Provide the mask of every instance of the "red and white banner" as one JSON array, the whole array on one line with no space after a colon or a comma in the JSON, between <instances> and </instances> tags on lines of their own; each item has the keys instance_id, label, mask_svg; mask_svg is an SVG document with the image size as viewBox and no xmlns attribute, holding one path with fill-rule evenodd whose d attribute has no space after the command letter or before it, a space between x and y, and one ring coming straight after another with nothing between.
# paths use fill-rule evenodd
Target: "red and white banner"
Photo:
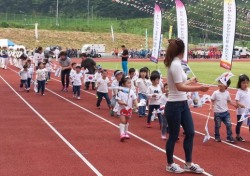
<instances>
[{"instance_id":1,"label":"red and white banner","mask_svg":"<svg viewBox=\"0 0 250 176\"><path fill-rule=\"evenodd\" d=\"M182 39L185 45L185 49L184 53L183 62L187 63L188 61L188 30L187 15L185 7L183 3L179 0L175 0L176 5L177 19L177 24L178 38Z\"/></svg>"},{"instance_id":2,"label":"red and white banner","mask_svg":"<svg viewBox=\"0 0 250 176\"><path fill-rule=\"evenodd\" d=\"M161 35L162 21L162 16L160 7L156 4L155 3L154 16L154 22L153 39L153 46L152 55L150 59L153 62L158 63L158 61L160 50Z\"/></svg>"},{"instance_id":3,"label":"red and white banner","mask_svg":"<svg viewBox=\"0 0 250 176\"><path fill-rule=\"evenodd\" d=\"M236 7L235 0L224 0L224 10L223 29L223 48L222 57L220 62L220 66L226 69L231 70L232 66L234 42L235 38L236 20Z\"/></svg>"}]
</instances>

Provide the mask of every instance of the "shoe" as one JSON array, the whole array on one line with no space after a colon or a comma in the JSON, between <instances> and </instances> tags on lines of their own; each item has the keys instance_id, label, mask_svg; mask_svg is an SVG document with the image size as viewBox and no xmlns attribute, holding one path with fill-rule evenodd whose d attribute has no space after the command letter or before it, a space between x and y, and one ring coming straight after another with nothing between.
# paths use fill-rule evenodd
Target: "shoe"
<instances>
[{"instance_id":1,"label":"shoe","mask_svg":"<svg viewBox=\"0 0 250 176\"><path fill-rule=\"evenodd\" d=\"M62 87L61 91L64 91L65 89L66 88Z\"/></svg>"},{"instance_id":2,"label":"shoe","mask_svg":"<svg viewBox=\"0 0 250 176\"><path fill-rule=\"evenodd\" d=\"M217 142L221 142L221 141L220 137L216 137L215 140Z\"/></svg>"},{"instance_id":3,"label":"shoe","mask_svg":"<svg viewBox=\"0 0 250 176\"><path fill-rule=\"evenodd\" d=\"M45 96L45 94L42 94L42 96Z\"/></svg>"},{"instance_id":4,"label":"shoe","mask_svg":"<svg viewBox=\"0 0 250 176\"><path fill-rule=\"evenodd\" d=\"M73 98L76 98L76 96L77 95L73 94Z\"/></svg>"},{"instance_id":5,"label":"shoe","mask_svg":"<svg viewBox=\"0 0 250 176\"><path fill-rule=\"evenodd\" d=\"M185 164L184 166L184 170L188 172L199 173L203 173L204 171L204 169L202 168L197 164L192 163L191 166L189 166Z\"/></svg>"},{"instance_id":6,"label":"shoe","mask_svg":"<svg viewBox=\"0 0 250 176\"><path fill-rule=\"evenodd\" d=\"M130 137L128 133L126 133L125 136L126 139L130 139Z\"/></svg>"},{"instance_id":7,"label":"shoe","mask_svg":"<svg viewBox=\"0 0 250 176\"><path fill-rule=\"evenodd\" d=\"M94 87L92 87L92 90L96 90L96 88Z\"/></svg>"},{"instance_id":8,"label":"shoe","mask_svg":"<svg viewBox=\"0 0 250 176\"><path fill-rule=\"evenodd\" d=\"M231 136L232 137L227 137L226 141L230 143L235 143L235 141L233 137Z\"/></svg>"},{"instance_id":9,"label":"shoe","mask_svg":"<svg viewBox=\"0 0 250 176\"><path fill-rule=\"evenodd\" d=\"M147 123L147 128L151 128L151 124L149 123Z\"/></svg>"},{"instance_id":10,"label":"shoe","mask_svg":"<svg viewBox=\"0 0 250 176\"><path fill-rule=\"evenodd\" d=\"M84 90L88 90L90 88L85 87Z\"/></svg>"},{"instance_id":11,"label":"shoe","mask_svg":"<svg viewBox=\"0 0 250 176\"><path fill-rule=\"evenodd\" d=\"M140 115L139 114L139 118L142 118L144 116Z\"/></svg>"},{"instance_id":12,"label":"shoe","mask_svg":"<svg viewBox=\"0 0 250 176\"><path fill-rule=\"evenodd\" d=\"M100 109L100 106L97 106L97 109Z\"/></svg>"},{"instance_id":13,"label":"shoe","mask_svg":"<svg viewBox=\"0 0 250 176\"><path fill-rule=\"evenodd\" d=\"M80 100L80 97L77 97L78 100Z\"/></svg>"},{"instance_id":14,"label":"shoe","mask_svg":"<svg viewBox=\"0 0 250 176\"><path fill-rule=\"evenodd\" d=\"M184 169L183 169L177 164L174 163L168 166L166 166L166 170L169 172L176 173L183 173L184 171Z\"/></svg>"},{"instance_id":15,"label":"shoe","mask_svg":"<svg viewBox=\"0 0 250 176\"><path fill-rule=\"evenodd\" d=\"M244 140L240 135L240 137L236 137L236 140L241 142L245 142L245 138Z\"/></svg>"},{"instance_id":16,"label":"shoe","mask_svg":"<svg viewBox=\"0 0 250 176\"><path fill-rule=\"evenodd\" d=\"M114 111L112 110L110 110L110 115L113 116L114 116Z\"/></svg>"},{"instance_id":17,"label":"shoe","mask_svg":"<svg viewBox=\"0 0 250 176\"><path fill-rule=\"evenodd\" d=\"M167 139L166 135L161 135L161 138L162 140L166 140Z\"/></svg>"},{"instance_id":18,"label":"shoe","mask_svg":"<svg viewBox=\"0 0 250 176\"><path fill-rule=\"evenodd\" d=\"M68 89L66 88L63 90L66 92L68 92Z\"/></svg>"},{"instance_id":19,"label":"shoe","mask_svg":"<svg viewBox=\"0 0 250 176\"><path fill-rule=\"evenodd\" d=\"M120 141L123 142L124 142L124 141L126 138L125 134L122 134L120 137Z\"/></svg>"}]
</instances>

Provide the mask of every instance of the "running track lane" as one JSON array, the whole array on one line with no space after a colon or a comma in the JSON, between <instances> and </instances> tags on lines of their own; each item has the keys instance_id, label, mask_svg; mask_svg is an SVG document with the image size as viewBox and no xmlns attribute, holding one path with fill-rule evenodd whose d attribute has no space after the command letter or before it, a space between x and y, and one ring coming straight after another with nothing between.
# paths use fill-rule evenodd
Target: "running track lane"
<instances>
[{"instance_id":1,"label":"running track lane","mask_svg":"<svg viewBox=\"0 0 250 176\"><path fill-rule=\"evenodd\" d=\"M18 98L14 92L0 79L1 94L0 123L0 168L1 176L7 176L18 175L20 176L35 175L95 175L93 171L78 158L49 128L38 117L22 100Z\"/></svg>"},{"instance_id":2,"label":"running track lane","mask_svg":"<svg viewBox=\"0 0 250 176\"><path fill-rule=\"evenodd\" d=\"M237 153L236 155L238 149L236 148L231 148L233 147L227 144L217 143L216 143L212 140L209 141L213 144L210 144L207 143L203 145L201 145L201 150L198 150L201 152L197 155L200 159L205 158L205 159L212 157L216 156L220 156L223 158L229 154L227 153L232 153L232 157L235 153L235 157L237 158ZM196 129L203 132L204 130L205 118L203 118L203 121L197 114L192 116L194 116L194 117ZM142 132L143 133L139 135L148 140L153 140L150 138L148 139L149 136L159 136L159 133L156 133L153 135L149 133L147 133L148 129L146 129L146 130ZM216 152L211 151L211 153L207 152L205 147L204 148L205 145L209 146L218 145L220 146ZM94 103L92 104L85 104L82 106L86 107L87 105L87 109L91 109L91 110L96 112L95 108L94 107ZM145 122L141 123L141 121L137 123L133 122L133 126L131 129L134 127L134 124L140 124L136 127L137 133L139 128L140 129ZM197 137L195 138L196 140L195 144L202 144L201 141L203 140L203 136L202 136L198 138ZM235 146L242 145L244 146L242 147L249 147L249 142L245 142L247 143L239 143ZM217 162L213 162L212 165L211 164L211 160L207 160L207 164L210 165L211 165L211 168L214 168L214 164ZM243 165L241 165L242 160L235 162L237 163L243 167L246 167ZM213 129L213 123L210 122L211 128L209 129ZM106 112L107 112L107 110L103 110L106 111L104 112L101 110L100 109L102 115ZM222 127L221 131L222 135L225 131ZM179 154L183 154L181 145L180 148L181 153ZM92 98L90 97L84 97L87 98L88 100ZM159 127L158 126L156 122L155 128ZM159 138L156 138L158 142L160 141ZM229 165L231 161L232 160L228 160ZM105 102L103 102L104 107L105 109ZM227 170L230 171L228 172L232 174L231 170ZM221 161L218 160L218 165ZM244 155L244 151L243 153L240 155ZM139 119L137 118L135 116L135 119ZM200 156L202 156L203 154L204 158ZM224 149L226 146L226 150ZM199 162L197 163L201 163L203 162ZM134 118L132 119L133 121L134 119ZM242 129L243 131L245 130L243 129ZM197 161L196 158L195 161ZM202 167L204 165L203 163ZM69 98L70 100L70 95ZM223 151L225 152L220 152ZM246 159L247 161L247 156Z\"/></svg>"},{"instance_id":3,"label":"running track lane","mask_svg":"<svg viewBox=\"0 0 250 176\"><path fill-rule=\"evenodd\" d=\"M203 139L199 139L199 143L200 141L201 140ZM157 136L160 134L158 132ZM180 149L181 151L183 150L181 149ZM202 163L200 162L199 162L200 164ZM201 165L204 166L204 164ZM93 104L92 107L93 109ZM153 136L152 133L151 135ZM204 156L204 151L203 154ZM210 159L209 162L210 164ZM57 85L57 87L58 87L58 86ZM149 135L150 137L150 134ZM157 139L158 139L159 138L157 138ZM203 145L203 147L204 147L204 146ZM183 152L182 151L182 153L183 153ZM213 156L213 155L212 154L212 156ZM196 160L195 159L195 161L196 161Z\"/></svg>"}]
</instances>

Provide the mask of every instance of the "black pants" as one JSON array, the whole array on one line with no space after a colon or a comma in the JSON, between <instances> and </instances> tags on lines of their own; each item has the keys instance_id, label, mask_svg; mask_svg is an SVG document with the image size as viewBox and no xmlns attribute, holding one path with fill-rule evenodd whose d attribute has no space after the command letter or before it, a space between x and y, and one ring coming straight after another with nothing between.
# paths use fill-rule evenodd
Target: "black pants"
<instances>
[{"instance_id":1,"label":"black pants","mask_svg":"<svg viewBox=\"0 0 250 176\"><path fill-rule=\"evenodd\" d=\"M185 158L186 162L192 162L193 139L194 137L194 126L192 117L187 101L180 101L178 102L167 102L166 106L165 107L165 116L166 114L169 130L169 138L166 144L166 148L167 160L168 164L170 164L174 163L173 158L173 156L175 144L178 138L181 124L183 128L185 133L185 137L184 139L183 146L185 153Z\"/></svg>"},{"instance_id":2,"label":"black pants","mask_svg":"<svg viewBox=\"0 0 250 176\"><path fill-rule=\"evenodd\" d=\"M61 73L61 82L63 87L65 87L65 85L67 89L69 86L69 78L71 69L65 69L67 70L62 70ZM66 86L65 83L65 78L66 80Z\"/></svg>"},{"instance_id":3,"label":"black pants","mask_svg":"<svg viewBox=\"0 0 250 176\"><path fill-rule=\"evenodd\" d=\"M36 93L39 93L41 89L41 95L42 94L44 94L45 88L45 83L46 81L45 80L39 81L38 79L37 83L38 81L38 92Z\"/></svg>"},{"instance_id":4,"label":"black pants","mask_svg":"<svg viewBox=\"0 0 250 176\"><path fill-rule=\"evenodd\" d=\"M109 97L108 94L108 93L97 92L98 99L97 102L96 106L99 107L101 103L103 97L104 97L109 107L110 107L111 102Z\"/></svg>"},{"instance_id":5,"label":"black pants","mask_svg":"<svg viewBox=\"0 0 250 176\"><path fill-rule=\"evenodd\" d=\"M95 82L90 82L85 82L85 88L88 89L90 85L90 83L92 84L92 89L95 88Z\"/></svg>"},{"instance_id":6,"label":"black pants","mask_svg":"<svg viewBox=\"0 0 250 176\"><path fill-rule=\"evenodd\" d=\"M23 84L27 90L28 87L27 84L27 80L21 80L20 83L20 88L23 88Z\"/></svg>"},{"instance_id":7,"label":"black pants","mask_svg":"<svg viewBox=\"0 0 250 176\"><path fill-rule=\"evenodd\" d=\"M27 88L30 88L31 82L31 78L28 78L27 81Z\"/></svg>"},{"instance_id":8,"label":"black pants","mask_svg":"<svg viewBox=\"0 0 250 176\"><path fill-rule=\"evenodd\" d=\"M237 122L241 119L241 115L237 115L237 121L236 130L236 134L239 135L240 133L240 129L242 125L243 122Z\"/></svg>"},{"instance_id":9,"label":"black pants","mask_svg":"<svg viewBox=\"0 0 250 176\"><path fill-rule=\"evenodd\" d=\"M80 92L81 86L73 86L73 91L74 95L77 95L75 96L80 97Z\"/></svg>"}]
</instances>

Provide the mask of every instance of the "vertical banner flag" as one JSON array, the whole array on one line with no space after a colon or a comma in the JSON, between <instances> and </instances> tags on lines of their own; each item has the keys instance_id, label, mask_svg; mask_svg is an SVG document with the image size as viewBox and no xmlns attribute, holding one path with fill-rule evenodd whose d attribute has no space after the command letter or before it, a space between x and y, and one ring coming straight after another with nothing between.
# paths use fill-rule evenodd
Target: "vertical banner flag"
<instances>
[{"instance_id":1,"label":"vertical banner flag","mask_svg":"<svg viewBox=\"0 0 250 176\"><path fill-rule=\"evenodd\" d=\"M179 0L175 0L176 5L177 19L177 24L178 38L182 39L185 45L184 57L182 61L187 63L188 61L188 32L187 15L186 10L184 4Z\"/></svg>"},{"instance_id":2,"label":"vertical banner flag","mask_svg":"<svg viewBox=\"0 0 250 176\"><path fill-rule=\"evenodd\" d=\"M35 23L35 38L37 42L38 39L38 23Z\"/></svg>"},{"instance_id":3,"label":"vertical banner flag","mask_svg":"<svg viewBox=\"0 0 250 176\"><path fill-rule=\"evenodd\" d=\"M160 7L156 4L155 3L154 16L154 22L153 39L153 48L152 55L150 59L153 62L158 63L159 52L160 46L161 36L162 20L162 16Z\"/></svg>"},{"instance_id":4,"label":"vertical banner flag","mask_svg":"<svg viewBox=\"0 0 250 176\"><path fill-rule=\"evenodd\" d=\"M232 59L234 44L235 35L236 21L236 7L235 0L224 0L224 8L223 27L223 50L222 57L220 62L220 66L226 69L231 70L232 66Z\"/></svg>"},{"instance_id":5,"label":"vertical banner flag","mask_svg":"<svg viewBox=\"0 0 250 176\"><path fill-rule=\"evenodd\" d=\"M111 24L111 30L112 40L114 43L115 40L113 27Z\"/></svg>"},{"instance_id":6,"label":"vertical banner flag","mask_svg":"<svg viewBox=\"0 0 250 176\"><path fill-rule=\"evenodd\" d=\"M170 26L169 29L169 39L173 38L172 37L172 34L173 26Z\"/></svg>"},{"instance_id":7,"label":"vertical banner flag","mask_svg":"<svg viewBox=\"0 0 250 176\"><path fill-rule=\"evenodd\" d=\"M145 39L146 43L145 44L145 49L148 50L148 30L146 29L145 35Z\"/></svg>"}]
</instances>

